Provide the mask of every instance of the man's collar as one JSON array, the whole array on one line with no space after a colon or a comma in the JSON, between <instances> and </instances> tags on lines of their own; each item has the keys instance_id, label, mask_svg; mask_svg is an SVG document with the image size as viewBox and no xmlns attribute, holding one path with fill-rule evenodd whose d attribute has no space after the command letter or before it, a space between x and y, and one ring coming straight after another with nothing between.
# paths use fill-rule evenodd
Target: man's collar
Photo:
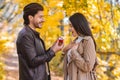
<instances>
[{"instance_id":1,"label":"man's collar","mask_svg":"<svg viewBox=\"0 0 120 80\"><path fill-rule=\"evenodd\" d=\"M34 33L35 36L39 37L40 33L34 30L27 25L24 26L29 30Z\"/></svg>"}]
</instances>

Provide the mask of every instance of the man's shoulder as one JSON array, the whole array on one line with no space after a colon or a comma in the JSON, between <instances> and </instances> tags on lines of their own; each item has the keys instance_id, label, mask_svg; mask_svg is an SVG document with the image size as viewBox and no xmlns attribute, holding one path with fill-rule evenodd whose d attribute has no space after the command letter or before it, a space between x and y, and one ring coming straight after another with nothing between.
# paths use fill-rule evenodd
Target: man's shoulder
<instances>
[{"instance_id":1,"label":"man's shoulder","mask_svg":"<svg viewBox=\"0 0 120 80\"><path fill-rule=\"evenodd\" d=\"M17 38L17 42L21 43L21 41L22 43L24 39L34 40L32 39L34 38L33 35L27 30L25 29L27 28L23 28L19 33Z\"/></svg>"},{"instance_id":2,"label":"man's shoulder","mask_svg":"<svg viewBox=\"0 0 120 80\"><path fill-rule=\"evenodd\" d=\"M32 39L33 37L31 33L24 27L19 33L17 39L20 40L26 37L27 38L28 38Z\"/></svg>"},{"instance_id":3,"label":"man's shoulder","mask_svg":"<svg viewBox=\"0 0 120 80\"><path fill-rule=\"evenodd\" d=\"M32 34L25 28L27 27L23 27L23 28L19 33L18 35L21 36L30 36Z\"/></svg>"}]
</instances>

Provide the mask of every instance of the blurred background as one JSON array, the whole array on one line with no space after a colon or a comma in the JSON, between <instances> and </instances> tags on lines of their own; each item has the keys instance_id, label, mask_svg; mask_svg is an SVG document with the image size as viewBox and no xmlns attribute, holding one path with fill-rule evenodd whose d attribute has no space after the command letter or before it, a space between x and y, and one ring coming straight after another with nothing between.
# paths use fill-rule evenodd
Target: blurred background
<instances>
[{"instance_id":1,"label":"blurred background","mask_svg":"<svg viewBox=\"0 0 120 80\"><path fill-rule=\"evenodd\" d=\"M120 0L0 0L0 80L18 80L19 76L18 75L18 60L16 50L16 44L15 46L17 36L19 31L23 28L23 21L22 17L23 13L22 11L24 6L32 2L36 2L41 4L44 6L45 22L42 28L43 29L38 30L41 34L40 36L43 38L46 43L46 47L49 48L59 36L63 36L65 40L65 45L66 45L72 40L71 35L68 30L69 28L68 24L68 20L69 16L76 12L79 12L84 14L88 20L96 41L97 45L97 55L99 63L99 65L97 69L97 75L98 80L120 80L120 29ZM63 80L63 72L62 68L63 64L63 59L62 52L59 52L56 56L50 63L50 67L52 76L52 80Z\"/></svg>"}]
</instances>

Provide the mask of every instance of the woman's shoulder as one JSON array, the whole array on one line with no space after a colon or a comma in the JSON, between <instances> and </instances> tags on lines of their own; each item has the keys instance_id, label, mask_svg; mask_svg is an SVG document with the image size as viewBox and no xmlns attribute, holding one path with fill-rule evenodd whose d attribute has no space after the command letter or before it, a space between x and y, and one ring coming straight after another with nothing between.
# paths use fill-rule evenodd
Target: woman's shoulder
<instances>
[{"instance_id":1,"label":"woman's shoulder","mask_svg":"<svg viewBox=\"0 0 120 80\"><path fill-rule=\"evenodd\" d=\"M85 40L89 40L93 38L90 36L84 36L83 39Z\"/></svg>"},{"instance_id":2,"label":"woman's shoulder","mask_svg":"<svg viewBox=\"0 0 120 80\"><path fill-rule=\"evenodd\" d=\"M88 44L89 42L90 45L94 43L94 42L91 36L85 36L83 39L83 43L86 44Z\"/></svg>"}]
</instances>

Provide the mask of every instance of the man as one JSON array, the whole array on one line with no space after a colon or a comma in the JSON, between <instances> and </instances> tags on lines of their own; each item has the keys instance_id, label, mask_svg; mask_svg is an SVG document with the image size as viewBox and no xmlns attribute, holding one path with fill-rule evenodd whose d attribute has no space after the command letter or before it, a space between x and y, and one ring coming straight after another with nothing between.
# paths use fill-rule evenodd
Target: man
<instances>
[{"instance_id":1,"label":"man","mask_svg":"<svg viewBox=\"0 0 120 80\"><path fill-rule=\"evenodd\" d=\"M25 5L23 12L25 13L23 14L24 24L25 25L24 27L19 33L16 44L17 46L17 50L19 61L19 80L50 80L50 72L48 62L54 57L56 52L60 51L63 47L63 43L61 46L57 44L59 43L58 40L54 43L54 45L47 50L45 48L44 41L39 37L39 33L34 30L37 28L41 28L42 26L42 24L44 21L43 15L44 16L43 12L43 8L40 4L36 3L31 3L26 6Z\"/></svg>"}]
</instances>

